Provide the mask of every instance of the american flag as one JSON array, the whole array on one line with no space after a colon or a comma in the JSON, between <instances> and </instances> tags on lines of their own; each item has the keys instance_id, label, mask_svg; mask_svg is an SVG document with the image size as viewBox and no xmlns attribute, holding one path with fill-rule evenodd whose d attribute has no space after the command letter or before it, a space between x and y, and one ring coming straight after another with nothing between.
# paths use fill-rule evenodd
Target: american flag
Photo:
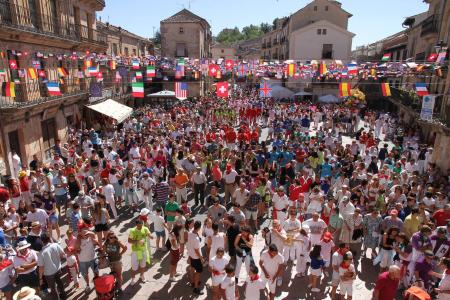
<instances>
[{"instance_id":1,"label":"american flag","mask_svg":"<svg viewBox=\"0 0 450 300\"><path fill-rule=\"evenodd\" d=\"M187 93L188 87L187 83L183 82L175 82L175 97L178 98L184 99L187 98Z\"/></svg>"}]
</instances>

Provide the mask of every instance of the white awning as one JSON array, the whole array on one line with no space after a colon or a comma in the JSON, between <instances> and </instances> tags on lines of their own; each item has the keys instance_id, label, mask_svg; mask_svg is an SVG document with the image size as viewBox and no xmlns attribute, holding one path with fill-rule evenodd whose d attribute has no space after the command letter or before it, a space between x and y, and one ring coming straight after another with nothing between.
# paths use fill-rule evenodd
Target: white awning
<instances>
[{"instance_id":1,"label":"white awning","mask_svg":"<svg viewBox=\"0 0 450 300\"><path fill-rule=\"evenodd\" d=\"M87 105L87 107L91 109L107 116L114 119L119 123L123 122L124 120L130 116L133 110L132 108L122 104L118 102L111 99L109 99L105 101L97 104L91 105Z\"/></svg>"}]
</instances>

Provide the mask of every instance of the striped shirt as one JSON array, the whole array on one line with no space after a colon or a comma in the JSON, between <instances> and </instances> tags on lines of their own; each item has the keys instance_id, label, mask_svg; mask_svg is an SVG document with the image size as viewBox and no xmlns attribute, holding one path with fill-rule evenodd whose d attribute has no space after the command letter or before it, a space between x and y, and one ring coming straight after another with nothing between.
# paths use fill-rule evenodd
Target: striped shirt
<instances>
[{"instance_id":1,"label":"striped shirt","mask_svg":"<svg viewBox=\"0 0 450 300\"><path fill-rule=\"evenodd\" d=\"M161 183L157 183L154 187L155 198L157 202L165 202L168 200L169 192L169 186L167 182L159 182Z\"/></svg>"}]
</instances>

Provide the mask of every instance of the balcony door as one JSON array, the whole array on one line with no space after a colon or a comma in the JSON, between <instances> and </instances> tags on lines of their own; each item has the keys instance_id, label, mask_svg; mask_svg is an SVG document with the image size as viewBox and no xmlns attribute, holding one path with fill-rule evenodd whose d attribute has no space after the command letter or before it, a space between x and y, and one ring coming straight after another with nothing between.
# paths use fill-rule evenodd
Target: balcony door
<instances>
[{"instance_id":1,"label":"balcony door","mask_svg":"<svg viewBox=\"0 0 450 300\"><path fill-rule=\"evenodd\" d=\"M31 25L35 28L38 29L41 27L39 25L38 12L36 0L28 0L29 16Z\"/></svg>"},{"instance_id":2,"label":"balcony door","mask_svg":"<svg viewBox=\"0 0 450 300\"><path fill-rule=\"evenodd\" d=\"M56 131L55 120L56 119L52 118L41 122L41 125L43 144L44 160L47 161L51 159L52 157L52 150L55 144Z\"/></svg>"},{"instance_id":3,"label":"balcony door","mask_svg":"<svg viewBox=\"0 0 450 300\"><path fill-rule=\"evenodd\" d=\"M333 57L333 44L323 44L322 55L322 59L332 59Z\"/></svg>"}]
</instances>

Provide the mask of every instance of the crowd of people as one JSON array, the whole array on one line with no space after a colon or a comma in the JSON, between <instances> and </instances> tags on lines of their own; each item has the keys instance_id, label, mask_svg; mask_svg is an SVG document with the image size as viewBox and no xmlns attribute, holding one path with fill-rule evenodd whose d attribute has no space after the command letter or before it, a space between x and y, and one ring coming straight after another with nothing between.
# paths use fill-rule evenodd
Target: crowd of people
<instances>
[{"instance_id":1,"label":"crowd of people","mask_svg":"<svg viewBox=\"0 0 450 300\"><path fill-rule=\"evenodd\" d=\"M0 243L3 248L0 267L0 289L8 300L45 295L53 299L65 299L69 291L83 285L86 293L92 292L93 277L99 277L99 269L108 268L114 273L119 293L124 283L123 261L129 260L131 267L131 286L147 281L145 274L155 252L168 253L170 259L169 282L177 281L185 271L194 295L203 295L205 283L200 281L202 272L209 272L211 279L208 290L214 299L260 299L260 293L265 293L268 299L273 299L284 282L308 276L307 294L324 293L335 299L351 299L361 259L371 259L373 272L381 272L374 285L373 299L390 300L396 297L398 288L438 299L450 299L450 237L449 170L440 170L433 162L433 149L421 144L417 131L411 128L398 135L399 124L394 115L374 112L365 108L304 103L278 103L270 99L259 99L254 91L240 90L227 100L220 100L210 96L184 102L171 108L147 107L136 109L131 117L122 124L110 124L103 130L71 129L67 142L56 141L50 161L43 163L37 155L30 163L18 163L17 171L0 188ZM114 229L133 218L127 240L120 240ZM255 237L260 235L266 243L262 253L255 255ZM186 271L177 267L181 259L187 259L189 266ZM66 271L71 281L61 280ZM246 273L246 282L238 281Z\"/></svg>"}]
</instances>

